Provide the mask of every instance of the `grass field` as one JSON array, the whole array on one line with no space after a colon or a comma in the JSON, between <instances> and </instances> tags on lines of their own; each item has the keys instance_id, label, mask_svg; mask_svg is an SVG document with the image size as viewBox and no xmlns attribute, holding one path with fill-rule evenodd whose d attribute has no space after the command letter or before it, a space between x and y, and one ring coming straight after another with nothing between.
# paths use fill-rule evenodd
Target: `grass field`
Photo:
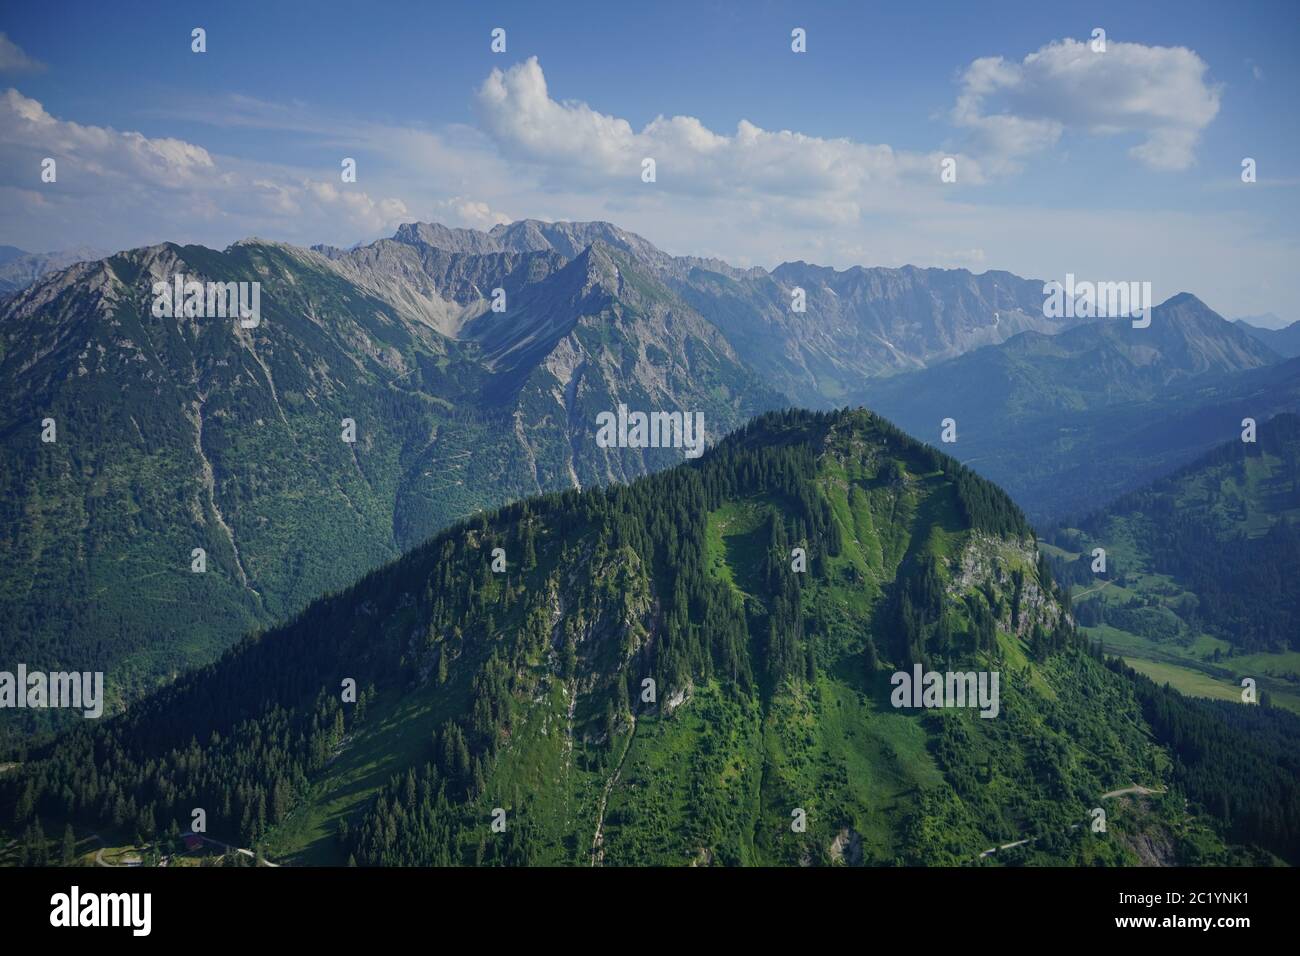
<instances>
[{"instance_id":1,"label":"grass field","mask_svg":"<svg viewBox=\"0 0 1300 956\"><path fill-rule=\"evenodd\" d=\"M1167 683L1185 695L1241 702L1241 688L1232 684L1182 666L1150 661L1134 657L1125 657L1125 662L1135 670L1162 684Z\"/></svg>"},{"instance_id":2,"label":"grass field","mask_svg":"<svg viewBox=\"0 0 1300 956\"><path fill-rule=\"evenodd\" d=\"M1134 669L1161 683L1167 683L1186 695L1241 701L1241 678L1252 677L1259 688L1268 691L1272 703L1300 714L1300 682L1290 678L1300 669L1300 655L1295 652L1263 653L1224 657L1218 662L1207 660L1213 649L1225 643L1203 634L1191 645L1161 643L1105 625L1085 629L1092 637L1104 641L1107 654L1118 654Z\"/></svg>"}]
</instances>

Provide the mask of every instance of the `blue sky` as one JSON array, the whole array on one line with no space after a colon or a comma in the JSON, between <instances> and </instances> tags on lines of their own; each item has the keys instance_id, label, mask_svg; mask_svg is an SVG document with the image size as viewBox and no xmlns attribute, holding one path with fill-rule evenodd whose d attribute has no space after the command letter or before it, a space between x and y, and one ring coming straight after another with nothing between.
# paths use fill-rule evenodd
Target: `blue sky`
<instances>
[{"instance_id":1,"label":"blue sky","mask_svg":"<svg viewBox=\"0 0 1300 956\"><path fill-rule=\"evenodd\" d=\"M1300 148L1295 112L1300 11L1297 3L876 4L688 3L624 4L262 3L9 4L0 18L0 242L38 251L84 244L115 249L173 239L222 246L249 234L302 244L367 241L415 218L481 228L512 218L609 219L675 253L714 255L743 266L804 259L843 268L855 264L998 268L1036 277L1152 280L1158 298L1188 289L1228 316L1270 311L1297 319L1300 175L1289 160ZM341 183L338 164L345 155L358 161L357 183ZM639 161L654 153L658 181L642 183ZM1108 49L1098 54L1086 45L1095 26L1106 30ZM40 182L40 160L57 159L58 182ZM208 52L191 53L190 30L206 28ZM957 183L940 183L939 163L956 158ZM793 27L807 29L807 53L789 49ZM1258 183L1240 182L1241 160L1257 161ZM504 55L488 49L493 27L507 30Z\"/></svg>"}]
</instances>

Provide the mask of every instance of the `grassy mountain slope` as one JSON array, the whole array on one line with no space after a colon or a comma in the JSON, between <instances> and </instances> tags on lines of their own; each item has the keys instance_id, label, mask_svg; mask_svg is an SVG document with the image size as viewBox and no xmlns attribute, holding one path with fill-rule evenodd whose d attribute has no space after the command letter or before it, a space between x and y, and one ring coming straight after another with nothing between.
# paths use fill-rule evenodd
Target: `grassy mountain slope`
<instances>
[{"instance_id":1,"label":"grassy mountain slope","mask_svg":"<svg viewBox=\"0 0 1300 956\"><path fill-rule=\"evenodd\" d=\"M1131 681L1100 663L1076 635L1022 515L1000 490L868 412L767 414L696 461L630 484L531 499L455 526L341 593L321 598L288 625L254 637L100 727L77 727L55 746L15 755L22 766L0 778L0 807L32 843L36 817L152 839L187 823L192 807L204 807L213 832L293 862L540 864L1093 863L1238 859L1180 799L1132 802L1110 791L1168 783L1171 758L1149 739ZM910 710L891 707L889 673L915 662L939 669L997 670L1002 678L999 715L988 720L967 709ZM1104 803L1109 833L1092 834L1087 814ZM348 679L361 690L356 703L339 700ZM807 551L807 571L792 568L795 547ZM504 550L505 572L490 568L494 548ZM985 849L1025 841L985 858ZM791 829L801 810L807 830Z\"/></svg>"}]
</instances>

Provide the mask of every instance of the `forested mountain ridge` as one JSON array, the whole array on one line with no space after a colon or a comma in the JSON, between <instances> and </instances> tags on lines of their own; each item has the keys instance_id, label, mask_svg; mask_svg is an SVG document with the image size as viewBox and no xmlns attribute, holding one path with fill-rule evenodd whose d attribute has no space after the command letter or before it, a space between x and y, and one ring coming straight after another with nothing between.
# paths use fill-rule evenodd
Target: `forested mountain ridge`
<instances>
[{"instance_id":1,"label":"forested mountain ridge","mask_svg":"<svg viewBox=\"0 0 1300 956\"><path fill-rule=\"evenodd\" d=\"M184 826L193 807L205 807L212 831L300 862L541 864L1136 862L1154 845L1160 862L1225 862L1238 858L1176 797L1150 807L1108 802L1109 835L1092 834L1085 821L1104 793L1133 782L1164 783L1169 763L1148 740L1133 687L1097 661L1074 627L1020 511L999 489L868 412L768 414L719 444L701 459L631 483L531 498L457 525L347 589L315 602L289 624L255 636L103 725L77 727L53 746L18 755L22 766L0 778L0 808L26 834L64 820L151 837ZM1000 672L1001 699L992 720L963 707L921 710L892 707L890 672L911 667ZM984 849L1025 838L1024 847L982 859ZM355 704L339 699L347 680L361 689Z\"/></svg>"}]
</instances>

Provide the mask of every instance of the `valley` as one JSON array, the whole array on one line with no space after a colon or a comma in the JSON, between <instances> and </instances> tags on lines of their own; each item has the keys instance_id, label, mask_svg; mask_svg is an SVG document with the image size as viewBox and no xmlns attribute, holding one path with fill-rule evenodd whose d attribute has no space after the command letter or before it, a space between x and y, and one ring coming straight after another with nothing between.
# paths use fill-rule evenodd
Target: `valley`
<instances>
[{"instance_id":1,"label":"valley","mask_svg":"<svg viewBox=\"0 0 1300 956\"><path fill-rule=\"evenodd\" d=\"M1061 576L1072 581L1076 616L1087 632L1144 674L1194 696L1241 701L1243 679L1250 678L1274 704L1300 713L1300 656L1294 624L1294 590L1290 584L1300 550L1294 536L1300 508L1296 482L1300 457L1300 417L1282 414L1263 424L1257 444L1230 442L1153 485L1122 498L1073 526L1052 531L1044 547ZM1089 557L1097 546L1106 549L1107 573L1091 574Z\"/></svg>"}]
</instances>

